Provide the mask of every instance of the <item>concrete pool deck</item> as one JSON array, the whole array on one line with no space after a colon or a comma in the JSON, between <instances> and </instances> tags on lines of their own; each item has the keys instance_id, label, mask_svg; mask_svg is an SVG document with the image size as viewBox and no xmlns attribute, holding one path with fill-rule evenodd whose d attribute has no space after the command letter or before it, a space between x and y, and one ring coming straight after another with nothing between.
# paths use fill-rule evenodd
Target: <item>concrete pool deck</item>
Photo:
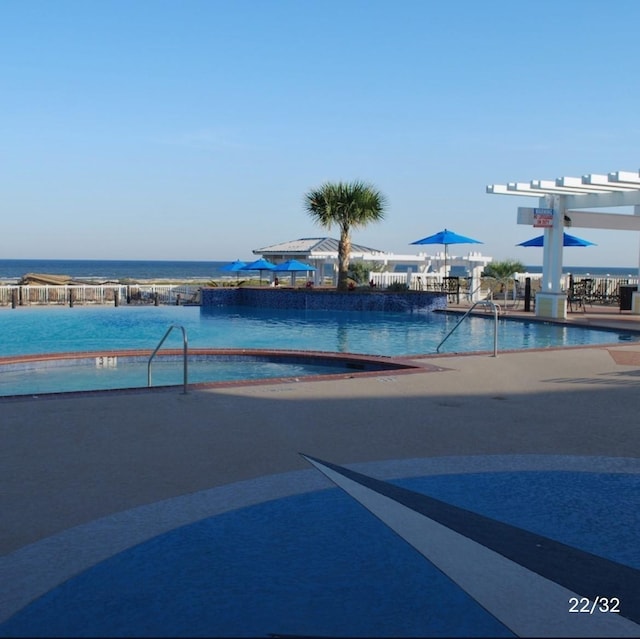
<instances>
[{"instance_id":1,"label":"concrete pool deck","mask_svg":"<svg viewBox=\"0 0 640 639\"><path fill-rule=\"evenodd\" d=\"M607 328L640 331L640 315L636 315L626 311L620 311L616 305L592 304L586 304L584 307L568 313L564 323L571 325L587 326L595 328ZM496 298L494 302L505 309L505 316L520 319L531 319L536 320L535 312L524 312L521 299L514 305L512 301L508 299L506 307L501 299ZM460 304L448 304L448 310L459 312L466 312L471 304L462 300ZM480 314L487 314L485 310L479 307L476 311Z\"/></svg>"},{"instance_id":2,"label":"concrete pool deck","mask_svg":"<svg viewBox=\"0 0 640 639\"><path fill-rule=\"evenodd\" d=\"M580 558L569 581L547 592L549 567L502 566L488 548L463 530L443 538L442 546L456 556L472 553L462 565L443 564L406 531L391 506L403 498L383 497L381 505L361 495L364 486L380 495L385 492L374 480L494 474L498 488L518 473L567 473L568 483L576 472L635 482L640 476L640 344L623 341L602 346L538 351L414 358L432 364L434 369L408 375L385 373L369 377L194 389L185 396L175 389L161 392L112 392L104 395L0 401L1 465L0 598L0 636L116 634L168 636L286 634L353 636L372 633L365 621L340 626L340 599L327 612L337 625L324 626L306 614L252 627L250 610L218 627L197 624L198 594L188 604L194 627L170 624L187 613L180 607L160 630L125 618L110 626L121 596L116 586L103 592L98 608L104 612L78 622L62 590L103 562L200 521L305 494L347 494L375 515L375 525L394 532L410 550L408 562L425 563L425 557L453 580L471 599L433 613L436 618L404 627L404 594L386 595L385 619L376 621L381 634L456 635L494 636L498 631L487 620L460 627L456 618L476 614L475 601L510 636L640 636L640 602L632 597L640 563L637 549L630 560L625 553L640 546L640 492L621 490L590 498L607 530L581 550L609 559L630 583L590 595L619 600L620 613L572 614L566 594L578 591L581 578ZM638 316L589 309L570 315L568 322L640 330ZM136 594L125 597L134 610L158 609L142 584ZM228 585L219 610L227 609L238 590L251 593L252 583ZM566 531L563 517L550 535L570 546L582 546ZM321 502L323 530L339 521L332 504ZM247 540L263 542L264 513L251 524ZM326 593L328 585L321 581L303 586L309 601ZM360 564L351 567L350 581L369 581L368 567ZM284 551L294 557L302 532L282 540ZM516 592L521 570L545 583L524 577L525 595L505 595L506 589ZM481 566L483 577L464 574L468 565ZM375 616L373 600L363 602L364 616ZM319 551L327 563L333 557L330 544ZM436 539L442 528L431 528L422 536ZM496 573L503 588L492 589L490 575ZM409 507L431 521L421 506ZM293 583L289 597L302 597ZM348 475L354 470L371 480ZM487 517L501 518L478 506ZM518 510L527 511L527 498Z\"/></svg>"}]
</instances>

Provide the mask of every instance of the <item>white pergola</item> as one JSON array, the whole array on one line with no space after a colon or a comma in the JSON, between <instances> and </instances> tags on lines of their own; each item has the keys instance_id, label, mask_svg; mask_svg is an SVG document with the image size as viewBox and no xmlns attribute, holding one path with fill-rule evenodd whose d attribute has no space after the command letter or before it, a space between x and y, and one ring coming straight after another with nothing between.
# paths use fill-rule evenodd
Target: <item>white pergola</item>
<instances>
[{"instance_id":1,"label":"white pergola","mask_svg":"<svg viewBox=\"0 0 640 639\"><path fill-rule=\"evenodd\" d=\"M640 231L640 172L617 171L606 175L596 174L585 175L580 178L564 177L553 180L532 180L528 182L514 182L503 185L496 184L486 186L488 194L526 196L538 198L538 207L518 207L517 223L544 227L543 266L542 289L536 299L536 315L557 319L566 318L566 293L561 287L562 273L563 235L564 227L569 227ZM585 210L591 208L611 208L633 206L633 214L609 213ZM640 294L634 293L633 312L640 313Z\"/></svg>"}]
</instances>

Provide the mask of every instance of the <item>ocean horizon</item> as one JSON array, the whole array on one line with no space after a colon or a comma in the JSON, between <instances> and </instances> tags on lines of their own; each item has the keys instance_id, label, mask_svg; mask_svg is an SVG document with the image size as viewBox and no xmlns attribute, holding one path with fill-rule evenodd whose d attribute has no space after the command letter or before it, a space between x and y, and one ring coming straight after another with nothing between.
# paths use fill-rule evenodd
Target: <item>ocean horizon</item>
<instances>
[{"instance_id":1,"label":"ocean horizon","mask_svg":"<svg viewBox=\"0 0 640 639\"><path fill-rule=\"evenodd\" d=\"M125 279L138 280L206 280L228 278L231 274L220 269L232 260L193 261L163 260L117 260L49 259L0 259L0 281L17 281L28 273L65 275L79 280L102 281L117 281Z\"/></svg>"},{"instance_id":2,"label":"ocean horizon","mask_svg":"<svg viewBox=\"0 0 640 639\"><path fill-rule=\"evenodd\" d=\"M220 269L233 260L190 261L170 260L91 260L73 259L69 260L55 259L0 259L0 282L10 283L15 282L28 273L67 275L75 279L94 281L147 280L215 280L238 277ZM562 272L577 275L588 275L596 277L637 277L639 267L601 267L565 265ZM542 265L526 265L526 272L534 274L542 273ZM451 275L465 276L465 270L460 267L452 267ZM396 270L405 272L408 266L404 265Z\"/></svg>"}]
</instances>

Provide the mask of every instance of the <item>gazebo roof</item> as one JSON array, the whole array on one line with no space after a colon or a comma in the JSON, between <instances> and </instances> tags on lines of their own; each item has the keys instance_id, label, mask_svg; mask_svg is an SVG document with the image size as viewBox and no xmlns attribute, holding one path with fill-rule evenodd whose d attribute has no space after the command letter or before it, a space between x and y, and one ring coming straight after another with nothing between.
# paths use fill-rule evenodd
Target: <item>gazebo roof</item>
<instances>
[{"instance_id":1,"label":"gazebo roof","mask_svg":"<svg viewBox=\"0 0 640 639\"><path fill-rule=\"evenodd\" d=\"M337 239L326 237L319 238L303 238L288 241L253 250L253 254L270 255L268 254L286 255L286 254L311 256L316 255L323 256L327 254L337 254L339 243ZM351 244L351 253L378 253L383 254L386 252L379 250L353 243Z\"/></svg>"}]
</instances>

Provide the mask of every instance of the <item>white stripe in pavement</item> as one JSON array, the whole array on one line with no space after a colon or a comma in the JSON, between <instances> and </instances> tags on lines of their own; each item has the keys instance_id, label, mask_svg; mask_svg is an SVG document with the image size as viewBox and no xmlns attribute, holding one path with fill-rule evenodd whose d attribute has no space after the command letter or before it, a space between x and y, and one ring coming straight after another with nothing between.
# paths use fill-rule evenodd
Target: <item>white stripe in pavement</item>
<instances>
[{"instance_id":1,"label":"white stripe in pavement","mask_svg":"<svg viewBox=\"0 0 640 639\"><path fill-rule=\"evenodd\" d=\"M305 459L383 522L450 578L502 623L519 636L590 637L640 637L640 625L617 614L607 613L586 614L569 612L571 598L582 598L577 594L553 582L431 519L347 477L305 455Z\"/></svg>"}]
</instances>

